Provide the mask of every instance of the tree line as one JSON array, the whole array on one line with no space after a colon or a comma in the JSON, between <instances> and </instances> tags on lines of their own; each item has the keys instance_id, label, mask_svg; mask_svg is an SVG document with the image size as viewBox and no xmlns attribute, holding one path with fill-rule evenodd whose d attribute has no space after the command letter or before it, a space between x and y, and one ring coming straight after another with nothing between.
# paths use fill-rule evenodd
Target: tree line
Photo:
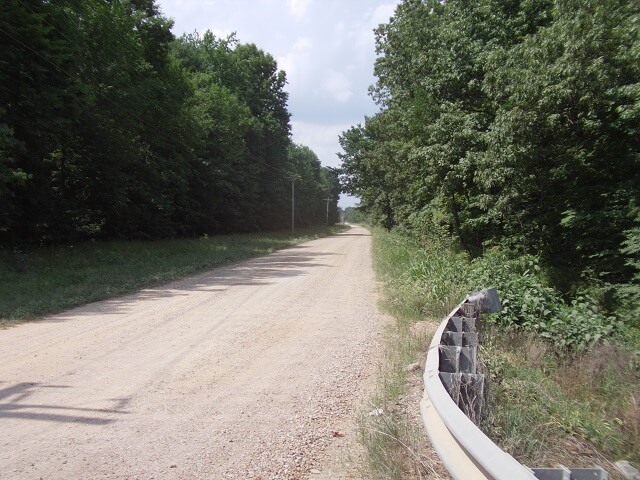
<instances>
[{"instance_id":1,"label":"tree line","mask_svg":"<svg viewBox=\"0 0 640 480\"><path fill-rule=\"evenodd\" d=\"M549 268L555 282L567 292L586 279L610 285L637 285L640 248L640 2L625 0L403 0L391 20L376 30L376 82L369 91L381 108L377 114L341 134L344 190L361 198L361 208L374 223L390 228L403 228L422 238L453 238L460 247L476 257L494 245L516 253L537 254Z\"/></svg>"},{"instance_id":2,"label":"tree line","mask_svg":"<svg viewBox=\"0 0 640 480\"><path fill-rule=\"evenodd\" d=\"M42 244L74 241L90 238L155 238L278 229L289 226L291 180L295 181L299 192L295 218L300 226L325 223L326 198L331 198L331 221L335 221L340 188L336 171L322 167L316 155L307 147L291 143L285 76L271 56L252 44L242 44L233 36L218 38L210 32L174 37L171 20L163 16L154 0L6 0L0 9L0 245Z\"/></svg>"}]
</instances>

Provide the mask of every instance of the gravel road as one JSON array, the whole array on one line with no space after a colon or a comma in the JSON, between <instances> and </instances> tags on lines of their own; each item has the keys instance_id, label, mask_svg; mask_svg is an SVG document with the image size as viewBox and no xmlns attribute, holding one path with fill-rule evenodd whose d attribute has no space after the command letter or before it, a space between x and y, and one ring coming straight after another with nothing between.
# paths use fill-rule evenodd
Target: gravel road
<instances>
[{"instance_id":1,"label":"gravel road","mask_svg":"<svg viewBox=\"0 0 640 480\"><path fill-rule=\"evenodd\" d=\"M211 271L158 288L146 289L136 294L84 306L34 322L0 331L0 479L248 479L349 478L347 472L327 472L340 467L333 454L354 438L353 417L376 369L385 318L376 308L368 231L355 227L344 233L282 250L271 255ZM341 431L346 437L334 436L333 431Z\"/></svg>"}]
</instances>

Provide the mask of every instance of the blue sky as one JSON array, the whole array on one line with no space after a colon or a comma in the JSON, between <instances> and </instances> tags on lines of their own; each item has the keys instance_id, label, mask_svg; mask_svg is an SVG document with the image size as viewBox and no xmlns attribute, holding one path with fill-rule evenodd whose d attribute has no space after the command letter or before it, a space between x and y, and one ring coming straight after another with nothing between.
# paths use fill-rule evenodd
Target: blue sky
<instances>
[{"instance_id":1,"label":"blue sky","mask_svg":"<svg viewBox=\"0 0 640 480\"><path fill-rule=\"evenodd\" d=\"M351 126L362 122L365 115L372 115L378 109L367 93L369 85L374 84L373 69L375 51L373 30L378 24L387 22L399 2L395 0L156 0L162 12L175 20L174 34L211 31L218 36L225 36L235 31L241 43L253 43L273 56L287 75L293 141L309 146L319 157L324 166L339 166L339 160L336 154L339 150L338 135ZM340 203L342 207L353 205L358 200L343 196Z\"/></svg>"}]
</instances>

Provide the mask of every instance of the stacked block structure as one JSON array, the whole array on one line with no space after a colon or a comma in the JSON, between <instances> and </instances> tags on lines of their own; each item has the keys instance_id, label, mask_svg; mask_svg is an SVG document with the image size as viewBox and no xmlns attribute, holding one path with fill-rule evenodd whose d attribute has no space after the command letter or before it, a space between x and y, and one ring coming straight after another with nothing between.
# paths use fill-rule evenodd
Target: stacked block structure
<instances>
[{"instance_id":1,"label":"stacked block structure","mask_svg":"<svg viewBox=\"0 0 640 480\"><path fill-rule=\"evenodd\" d=\"M428 350L424 372L425 390L420 406L424 423L432 444L451 476L457 480L608 480L608 473L600 467L570 469L560 465L555 468L530 468L521 464L491 441L478 427L482 419L486 394L486 378L478 361L478 352L482 331L481 314L498 312L501 308L497 292L492 288L471 294L450 313L440 324Z\"/></svg>"},{"instance_id":2,"label":"stacked block structure","mask_svg":"<svg viewBox=\"0 0 640 480\"><path fill-rule=\"evenodd\" d=\"M479 424L482 417L482 411L485 395L485 376L478 373L479 317L472 309L467 309L471 316L457 315L450 317L441 338L439 349L440 356L439 369L439 376L448 393L457 405L475 424Z\"/></svg>"}]
</instances>

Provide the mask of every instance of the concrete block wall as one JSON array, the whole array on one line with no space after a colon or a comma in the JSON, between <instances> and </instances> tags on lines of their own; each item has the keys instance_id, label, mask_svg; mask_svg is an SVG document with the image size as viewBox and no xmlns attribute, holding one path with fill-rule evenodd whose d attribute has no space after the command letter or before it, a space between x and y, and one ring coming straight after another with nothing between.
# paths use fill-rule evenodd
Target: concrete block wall
<instances>
[{"instance_id":1,"label":"concrete block wall","mask_svg":"<svg viewBox=\"0 0 640 480\"><path fill-rule=\"evenodd\" d=\"M484 374L478 373L478 349L480 344L481 314L500 311L500 302L495 288L469 295L449 316L438 330L441 334L437 346L435 337L431 348L437 348L437 360L433 366L437 366L437 376L450 398L469 420L478 426L481 422L486 395L486 379ZM608 473L600 467L584 469L571 469L561 466L554 468L525 468L529 472L521 472L515 477L508 471L517 469L515 460L502 452L508 459L502 458L494 465L490 462L484 463L484 474L495 467L496 474L490 474L481 477L499 479L524 478L532 475L539 480L608 480ZM466 453L473 463L478 464L480 459L478 451L485 450L495 457L500 457L495 452L496 446L481 433L479 443L466 445ZM425 374L425 379L429 378L428 370ZM462 437L458 436L456 441L461 442ZM457 479L460 475L452 475Z\"/></svg>"},{"instance_id":2,"label":"concrete block wall","mask_svg":"<svg viewBox=\"0 0 640 480\"><path fill-rule=\"evenodd\" d=\"M459 408L477 425L481 422L486 389L485 376L478 373L479 319L479 314L472 312L472 316L464 316L464 312L459 312L462 314L450 317L441 338L439 347L439 376L448 393Z\"/></svg>"}]
</instances>

